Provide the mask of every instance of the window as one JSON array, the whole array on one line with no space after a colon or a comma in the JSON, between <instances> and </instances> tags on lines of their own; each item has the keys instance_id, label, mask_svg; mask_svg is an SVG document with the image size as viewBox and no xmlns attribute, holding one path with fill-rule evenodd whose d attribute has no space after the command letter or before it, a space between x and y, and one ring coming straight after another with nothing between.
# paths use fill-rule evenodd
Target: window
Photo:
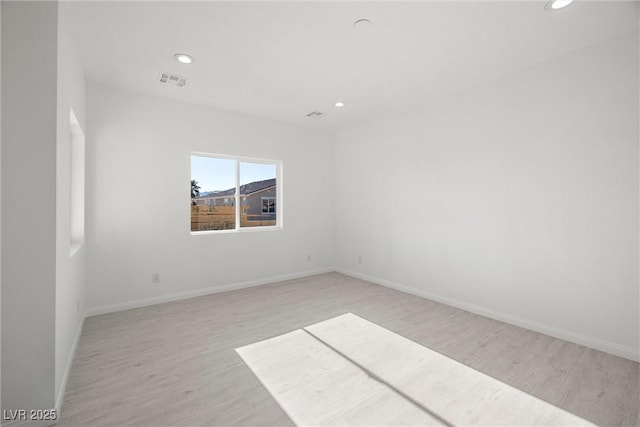
<instances>
[{"instance_id":1,"label":"window","mask_svg":"<svg viewBox=\"0 0 640 427\"><path fill-rule=\"evenodd\" d=\"M209 154L193 153L191 157L191 232L201 232L231 230L239 231L250 229L277 229L282 227L281 178L282 165L280 161L273 160L253 159Z\"/></svg>"},{"instance_id":2,"label":"window","mask_svg":"<svg viewBox=\"0 0 640 427\"><path fill-rule=\"evenodd\" d=\"M262 213L275 213L275 209L276 201L275 197L263 197L261 198L262 202Z\"/></svg>"},{"instance_id":3,"label":"window","mask_svg":"<svg viewBox=\"0 0 640 427\"><path fill-rule=\"evenodd\" d=\"M69 148L70 182L70 250L72 256L81 247L84 242L84 219L85 211L84 207L85 199L85 139L84 134L72 109L70 112L70 143Z\"/></svg>"}]
</instances>

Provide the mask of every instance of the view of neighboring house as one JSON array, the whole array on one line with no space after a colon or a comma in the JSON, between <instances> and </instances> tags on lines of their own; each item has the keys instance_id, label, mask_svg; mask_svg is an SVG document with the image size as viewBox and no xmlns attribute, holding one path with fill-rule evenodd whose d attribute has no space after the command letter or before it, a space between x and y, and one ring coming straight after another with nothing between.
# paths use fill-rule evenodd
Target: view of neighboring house
<instances>
[{"instance_id":1,"label":"view of neighboring house","mask_svg":"<svg viewBox=\"0 0 640 427\"><path fill-rule=\"evenodd\" d=\"M276 178L258 181L245 184L240 186L239 191L242 205L247 207L243 210L249 220L276 220ZM222 191L204 193L194 199L196 206L234 206L235 198L235 188Z\"/></svg>"}]
</instances>

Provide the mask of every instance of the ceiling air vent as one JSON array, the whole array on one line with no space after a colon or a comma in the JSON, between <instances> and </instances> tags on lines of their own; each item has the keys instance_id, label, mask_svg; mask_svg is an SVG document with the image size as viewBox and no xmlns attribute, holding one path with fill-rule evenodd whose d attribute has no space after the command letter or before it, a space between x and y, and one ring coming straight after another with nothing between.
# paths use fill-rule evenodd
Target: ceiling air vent
<instances>
[{"instance_id":1,"label":"ceiling air vent","mask_svg":"<svg viewBox=\"0 0 640 427\"><path fill-rule=\"evenodd\" d=\"M176 85L179 87L183 87L186 83L186 78L181 76L164 72L164 73L161 74L160 81L162 83L167 83L171 84Z\"/></svg>"},{"instance_id":2,"label":"ceiling air vent","mask_svg":"<svg viewBox=\"0 0 640 427\"><path fill-rule=\"evenodd\" d=\"M323 114L322 112L314 111L309 113L305 116L312 118L318 118L322 116Z\"/></svg>"}]
</instances>

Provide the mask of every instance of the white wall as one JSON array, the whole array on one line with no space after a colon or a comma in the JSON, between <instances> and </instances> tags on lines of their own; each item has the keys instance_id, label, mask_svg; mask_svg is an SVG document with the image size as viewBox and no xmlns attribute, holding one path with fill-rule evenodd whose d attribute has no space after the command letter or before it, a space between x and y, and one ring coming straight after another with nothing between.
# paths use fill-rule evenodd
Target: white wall
<instances>
[{"instance_id":1,"label":"white wall","mask_svg":"<svg viewBox=\"0 0 640 427\"><path fill-rule=\"evenodd\" d=\"M335 149L335 192L336 250L339 267L346 271L498 318L632 358L637 357L639 313L638 254L638 33L506 76L484 86L450 97L419 113L375 121L337 134Z\"/></svg>"},{"instance_id":2,"label":"white wall","mask_svg":"<svg viewBox=\"0 0 640 427\"><path fill-rule=\"evenodd\" d=\"M82 325L84 304L85 262L85 247L81 246L72 252L70 246L71 203L70 160L70 110L72 109L78 120L81 128L85 129L85 83L81 63L73 40L69 32L65 4L60 4L58 35L58 109L56 185L56 282L55 307L55 386L57 405L61 405L64 390L63 386L72 362L74 346Z\"/></svg>"},{"instance_id":3,"label":"white wall","mask_svg":"<svg viewBox=\"0 0 640 427\"><path fill-rule=\"evenodd\" d=\"M54 406L54 316L56 249L56 131L58 6L56 2L14 2L2 1L2 165L1 170L2 228L2 409L48 409Z\"/></svg>"},{"instance_id":4,"label":"white wall","mask_svg":"<svg viewBox=\"0 0 640 427\"><path fill-rule=\"evenodd\" d=\"M175 294L194 294L210 288L221 289L226 286L312 272L329 268L333 265L332 192L332 140L328 134L296 128L261 119L246 117L207 108L148 97L90 84L87 89L87 203L86 230L88 290L87 301L90 313L116 309L165 298ZM284 230L208 235L190 235L190 155L193 151L283 160ZM160 283L151 284L151 272L160 272Z\"/></svg>"}]
</instances>

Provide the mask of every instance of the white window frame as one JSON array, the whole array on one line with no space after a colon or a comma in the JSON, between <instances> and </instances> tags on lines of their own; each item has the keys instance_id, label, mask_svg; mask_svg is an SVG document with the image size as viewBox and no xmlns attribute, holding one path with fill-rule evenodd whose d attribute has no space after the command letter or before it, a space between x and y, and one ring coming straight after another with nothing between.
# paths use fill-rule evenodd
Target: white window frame
<instances>
[{"instance_id":1,"label":"white window frame","mask_svg":"<svg viewBox=\"0 0 640 427\"><path fill-rule=\"evenodd\" d=\"M283 162L279 160L257 158L219 154L200 152L191 152L188 158L190 174L191 176L191 157L194 156L233 160L235 161L235 178L236 186L234 196L229 196L235 198L235 229L229 230L214 230L190 231L191 235L223 234L230 233L238 233L283 230ZM244 227L240 227L242 206L240 192L240 163L253 163L273 165L276 166L276 224L272 226ZM191 199L188 205L191 206Z\"/></svg>"}]
</instances>

